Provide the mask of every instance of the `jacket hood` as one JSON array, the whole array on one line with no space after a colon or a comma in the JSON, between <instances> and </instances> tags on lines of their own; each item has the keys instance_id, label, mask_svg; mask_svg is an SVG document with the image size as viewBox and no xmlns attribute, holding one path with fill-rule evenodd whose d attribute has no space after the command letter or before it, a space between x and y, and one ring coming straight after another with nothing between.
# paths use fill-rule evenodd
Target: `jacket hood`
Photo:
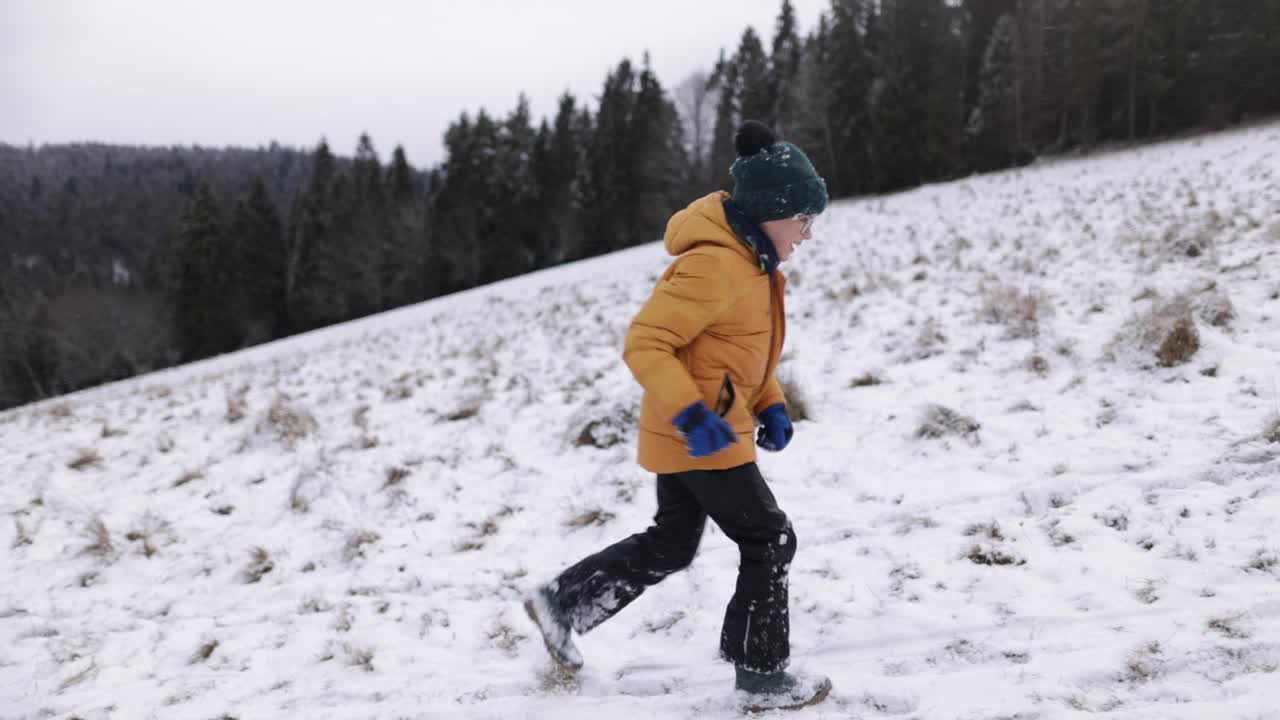
<instances>
[{"instance_id":1,"label":"jacket hood","mask_svg":"<svg viewBox=\"0 0 1280 720\"><path fill-rule=\"evenodd\" d=\"M729 193L717 191L696 200L684 209L672 216L667 225L664 237L664 244L668 253L674 256L681 255L696 245L709 244L719 245L733 250L754 266L756 262L755 253L733 231L725 213L723 202Z\"/></svg>"}]
</instances>

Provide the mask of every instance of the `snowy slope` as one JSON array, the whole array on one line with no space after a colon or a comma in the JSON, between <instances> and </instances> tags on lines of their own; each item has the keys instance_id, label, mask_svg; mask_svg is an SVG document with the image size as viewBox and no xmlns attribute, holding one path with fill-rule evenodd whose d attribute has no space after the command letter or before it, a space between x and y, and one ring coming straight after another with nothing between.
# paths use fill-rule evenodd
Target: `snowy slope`
<instances>
[{"instance_id":1,"label":"snowy slope","mask_svg":"<svg viewBox=\"0 0 1280 720\"><path fill-rule=\"evenodd\" d=\"M760 460L800 538L791 581L794 665L829 673L836 687L828 703L797 714L809 718L1280 718L1280 709L1280 487L1280 126L1275 124L836 204L787 268L789 332L782 370L794 406L807 409L791 448ZM712 527L697 560L579 642L588 664L577 681L557 678L518 603L521 593L583 555L645 527L654 508L652 479L633 463L639 391L619 357L626 326L668 260L657 243L193 365L0 414L0 579L0 718L735 718L730 667L715 659L720 620L736 574L736 549ZM1188 362L1164 368L1157 357L1164 317L1191 318L1200 346Z\"/></svg>"}]
</instances>

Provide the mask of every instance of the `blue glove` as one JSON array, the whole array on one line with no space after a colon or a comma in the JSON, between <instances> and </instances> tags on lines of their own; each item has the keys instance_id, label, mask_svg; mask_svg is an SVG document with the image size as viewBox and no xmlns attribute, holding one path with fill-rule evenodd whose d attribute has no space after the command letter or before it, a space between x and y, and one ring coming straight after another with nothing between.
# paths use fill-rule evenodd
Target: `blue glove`
<instances>
[{"instance_id":1,"label":"blue glove","mask_svg":"<svg viewBox=\"0 0 1280 720\"><path fill-rule=\"evenodd\" d=\"M768 407L759 414L757 418L761 424L757 436L756 444L763 449L775 452L783 450L789 443L794 433L793 425L783 403L778 403Z\"/></svg>"},{"instance_id":2,"label":"blue glove","mask_svg":"<svg viewBox=\"0 0 1280 720\"><path fill-rule=\"evenodd\" d=\"M691 457L698 458L715 454L738 440L736 433L724 419L710 411L703 402L700 400L686 408L674 419L673 423L685 438Z\"/></svg>"}]
</instances>

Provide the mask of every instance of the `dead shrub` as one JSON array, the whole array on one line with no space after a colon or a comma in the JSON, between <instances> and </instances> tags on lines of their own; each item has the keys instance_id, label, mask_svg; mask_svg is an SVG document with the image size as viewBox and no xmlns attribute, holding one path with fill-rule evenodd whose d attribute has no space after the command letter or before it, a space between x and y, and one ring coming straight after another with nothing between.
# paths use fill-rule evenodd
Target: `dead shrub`
<instances>
[{"instance_id":1,"label":"dead shrub","mask_svg":"<svg viewBox=\"0 0 1280 720\"><path fill-rule=\"evenodd\" d=\"M939 404L930 404L925 409L921 423L915 433L915 438L929 438L933 439L954 436L960 437L975 445L979 442L978 432L981 426L977 421Z\"/></svg>"}]
</instances>

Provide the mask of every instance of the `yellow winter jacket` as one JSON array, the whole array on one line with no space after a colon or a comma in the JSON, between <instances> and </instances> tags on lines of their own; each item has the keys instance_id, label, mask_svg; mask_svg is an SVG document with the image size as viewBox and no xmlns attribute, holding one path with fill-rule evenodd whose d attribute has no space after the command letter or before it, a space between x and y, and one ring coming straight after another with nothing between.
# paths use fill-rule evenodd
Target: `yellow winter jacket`
<instances>
[{"instance_id":1,"label":"yellow winter jacket","mask_svg":"<svg viewBox=\"0 0 1280 720\"><path fill-rule=\"evenodd\" d=\"M675 258L630 326L625 342L624 359L643 389L638 447L639 463L650 472L663 473L729 468L755 461L754 418L763 408L786 401L774 375L785 337L783 294L785 280L781 273L765 274L754 254L732 231L721 203L728 194L717 192L697 200L671 218L666 228L665 247ZM672 420L685 408L699 400L716 412L726 373L737 397L724 416L738 435L738 442L709 457L693 458Z\"/></svg>"}]
</instances>

